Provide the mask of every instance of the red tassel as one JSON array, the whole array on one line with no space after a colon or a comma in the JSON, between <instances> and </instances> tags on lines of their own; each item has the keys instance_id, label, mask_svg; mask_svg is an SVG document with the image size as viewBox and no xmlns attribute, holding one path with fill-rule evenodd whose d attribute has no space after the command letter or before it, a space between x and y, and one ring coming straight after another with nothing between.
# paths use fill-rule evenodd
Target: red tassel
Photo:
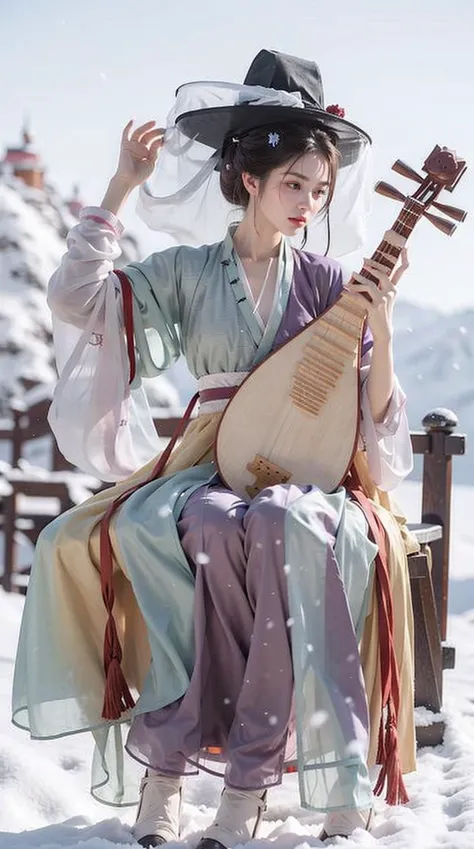
<instances>
[{"instance_id":1,"label":"red tassel","mask_svg":"<svg viewBox=\"0 0 474 849\"><path fill-rule=\"evenodd\" d=\"M107 672L102 713L103 718L109 720L115 720L120 719L121 714L125 711L133 707L135 703L129 689L118 659L113 657L108 666Z\"/></svg>"},{"instance_id":2,"label":"red tassel","mask_svg":"<svg viewBox=\"0 0 474 849\"><path fill-rule=\"evenodd\" d=\"M382 714L380 721L378 742L378 746L376 758L376 763L379 764L384 763L386 755L386 753L384 727L383 715Z\"/></svg>"},{"instance_id":3,"label":"red tassel","mask_svg":"<svg viewBox=\"0 0 474 849\"><path fill-rule=\"evenodd\" d=\"M389 805L405 804L409 799L403 779L399 757L398 738L396 725L389 707L389 714L387 720L385 731L385 754L382 765L374 791L374 795L381 795L386 782L387 790L386 800Z\"/></svg>"},{"instance_id":4,"label":"red tassel","mask_svg":"<svg viewBox=\"0 0 474 849\"><path fill-rule=\"evenodd\" d=\"M135 703L129 689L121 668L122 652L113 616L110 614L106 624L104 643L104 658L105 686L102 717L109 720L119 719L123 711L133 707Z\"/></svg>"},{"instance_id":5,"label":"red tassel","mask_svg":"<svg viewBox=\"0 0 474 849\"><path fill-rule=\"evenodd\" d=\"M134 337L133 322L133 296L130 281L124 272L120 270L115 270L115 273L118 278L121 285L122 300L123 306L124 324L129 364L129 383L132 383L136 374L136 363Z\"/></svg>"}]
</instances>

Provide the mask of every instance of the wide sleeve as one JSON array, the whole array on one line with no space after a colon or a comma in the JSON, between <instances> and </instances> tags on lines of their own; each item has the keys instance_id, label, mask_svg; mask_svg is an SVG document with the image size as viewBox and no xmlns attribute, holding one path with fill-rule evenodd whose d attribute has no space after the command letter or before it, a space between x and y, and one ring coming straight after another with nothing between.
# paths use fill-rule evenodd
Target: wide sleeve
<instances>
[{"instance_id":1,"label":"wide sleeve","mask_svg":"<svg viewBox=\"0 0 474 849\"><path fill-rule=\"evenodd\" d=\"M127 477L155 456L160 446L140 377L158 373L179 355L179 312L175 295L179 282L176 278L176 263L173 251L163 252L167 256L153 261L154 278L143 281L142 264L149 275L150 260L122 269L130 283L133 305L133 326L129 333L136 347L138 368L132 385L130 348L125 337L121 283L112 268L120 253L119 238L123 230L118 219L105 209L89 207L82 211L81 221L68 235L67 252L49 284L48 301L52 312L54 346L59 377L49 414L49 421L63 455L79 468L104 480L113 481ZM156 336L161 348L150 361L148 334Z\"/></svg>"},{"instance_id":2,"label":"wide sleeve","mask_svg":"<svg viewBox=\"0 0 474 849\"><path fill-rule=\"evenodd\" d=\"M116 307L120 323L123 324L121 286L113 271L114 264L121 254L119 241L124 229L117 217L108 211L97 207L87 207L82 211L79 223L68 233L67 250L57 271L53 274L48 287L48 303L55 318L79 328L85 327L99 301L103 302L95 318L96 325L103 320L106 290L110 289L116 292ZM181 248L172 248L151 255L146 261L129 264L122 269L131 285L133 300L133 330L137 356L137 376L152 377L167 369L180 355L180 318Z\"/></svg>"},{"instance_id":3,"label":"wide sleeve","mask_svg":"<svg viewBox=\"0 0 474 849\"><path fill-rule=\"evenodd\" d=\"M117 287L117 281L111 277L115 261L120 257L121 251L119 240L123 233L123 227L118 219L109 211L94 207L87 207L82 210L79 223L69 231L66 242L67 250L58 269L53 274L48 285L48 304L55 318L79 328L85 327L97 303L109 283L114 291Z\"/></svg>"},{"instance_id":4,"label":"wide sleeve","mask_svg":"<svg viewBox=\"0 0 474 849\"><path fill-rule=\"evenodd\" d=\"M182 248L171 248L154 254L143 262L131 264L122 269L130 282L133 298L133 329L137 360L137 377L154 377L161 373L177 360L181 352L181 319L183 308L181 293L182 267Z\"/></svg>"},{"instance_id":5,"label":"wide sleeve","mask_svg":"<svg viewBox=\"0 0 474 849\"><path fill-rule=\"evenodd\" d=\"M375 422L371 412L367 389L367 381L370 369L372 350L371 345L363 356L361 362L361 424L360 433L362 445L366 452L369 469L374 482L380 489L387 491L393 490L409 475L413 468L413 455L408 421L406 411L406 397L396 377L393 393L384 419L380 422Z\"/></svg>"}]
</instances>

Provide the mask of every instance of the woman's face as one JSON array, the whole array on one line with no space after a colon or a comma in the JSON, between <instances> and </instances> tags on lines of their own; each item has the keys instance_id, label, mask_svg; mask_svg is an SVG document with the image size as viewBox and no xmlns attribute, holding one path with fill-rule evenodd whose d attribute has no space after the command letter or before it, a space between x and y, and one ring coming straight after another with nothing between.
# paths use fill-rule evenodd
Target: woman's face
<instances>
[{"instance_id":1,"label":"woman's face","mask_svg":"<svg viewBox=\"0 0 474 849\"><path fill-rule=\"evenodd\" d=\"M329 188L329 166L326 160L317 153L308 153L272 171L264 182L257 180L255 196L256 225L259 230L261 225L267 226L287 236L292 236L311 222L312 218L321 210L326 200Z\"/></svg>"}]
</instances>

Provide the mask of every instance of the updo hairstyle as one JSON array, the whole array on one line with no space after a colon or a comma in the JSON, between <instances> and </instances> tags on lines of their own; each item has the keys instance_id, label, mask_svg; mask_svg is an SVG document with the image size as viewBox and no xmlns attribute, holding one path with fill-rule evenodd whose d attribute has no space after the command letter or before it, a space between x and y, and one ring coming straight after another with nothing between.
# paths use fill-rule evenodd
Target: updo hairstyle
<instances>
[{"instance_id":1,"label":"updo hairstyle","mask_svg":"<svg viewBox=\"0 0 474 849\"><path fill-rule=\"evenodd\" d=\"M327 132L321 129L295 123L281 126L261 127L237 135L229 136L224 144L220 167L220 185L223 196L231 204L246 209L249 202L249 195L243 184L242 173L246 172L262 181L262 188L271 171L287 164L290 171L293 162L309 152L320 155L329 165L329 190L323 209L327 209L333 197L339 160L339 152Z\"/></svg>"}]
</instances>

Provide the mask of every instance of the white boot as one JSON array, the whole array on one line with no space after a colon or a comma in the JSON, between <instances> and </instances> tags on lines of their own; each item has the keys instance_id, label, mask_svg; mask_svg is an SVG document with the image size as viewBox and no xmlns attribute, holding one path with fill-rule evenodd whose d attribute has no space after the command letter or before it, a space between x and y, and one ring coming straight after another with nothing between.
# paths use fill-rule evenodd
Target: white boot
<instances>
[{"instance_id":1,"label":"white boot","mask_svg":"<svg viewBox=\"0 0 474 849\"><path fill-rule=\"evenodd\" d=\"M239 790L226 787L222 793L220 803L214 822L204 833L197 849L212 849L212 842L216 841L227 849L231 849L237 844L245 843L256 836L263 813L266 808L266 790Z\"/></svg>"},{"instance_id":2,"label":"white boot","mask_svg":"<svg viewBox=\"0 0 474 849\"><path fill-rule=\"evenodd\" d=\"M135 824L133 828L133 834L138 843L145 848L157 846L168 841L175 841L179 839L179 825L182 790L182 778L164 775L148 769L140 785L140 801Z\"/></svg>"},{"instance_id":3,"label":"white boot","mask_svg":"<svg viewBox=\"0 0 474 849\"><path fill-rule=\"evenodd\" d=\"M323 826L323 830L318 838L323 841L331 837L339 836L346 837L352 834L355 829L360 828L367 831L370 831L373 819L373 808L361 810L355 809L346 809L330 812L326 815Z\"/></svg>"}]
</instances>

